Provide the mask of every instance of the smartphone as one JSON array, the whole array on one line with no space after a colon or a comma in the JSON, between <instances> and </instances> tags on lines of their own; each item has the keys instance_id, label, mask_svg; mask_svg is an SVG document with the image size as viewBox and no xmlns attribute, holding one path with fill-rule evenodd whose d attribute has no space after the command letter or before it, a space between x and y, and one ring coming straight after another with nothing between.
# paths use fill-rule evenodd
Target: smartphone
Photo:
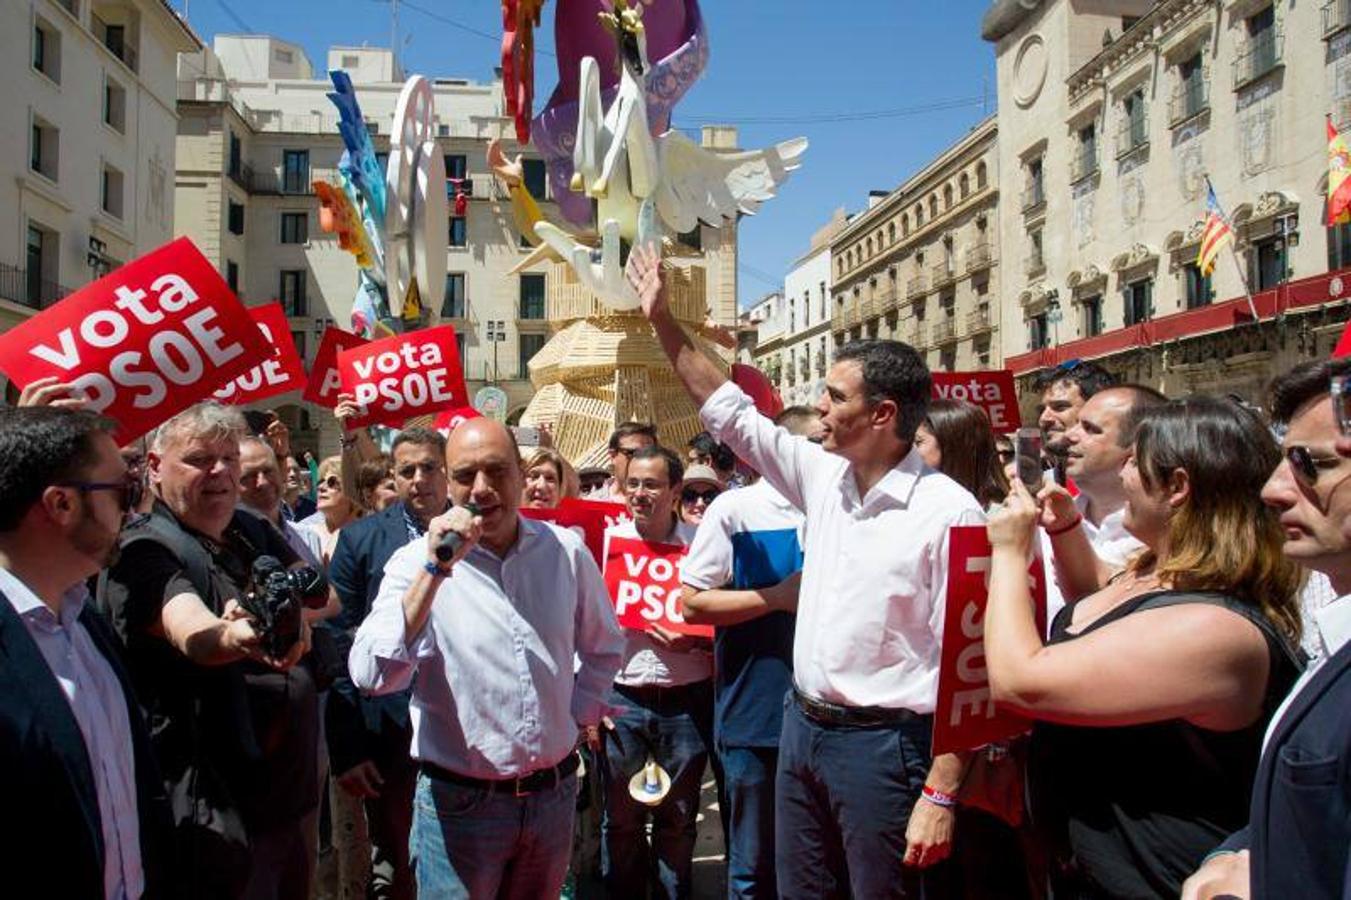
<instances>
[{"instance_id":1,"label":"smartphone","mask_svg":"<svg viewBox=\"0 0 1351 900\"><path fill-rule=\"evenodd\" d=\"M540 444L540 432L538 427L534 426L513 426L512 429L519 447L538 447Z\"/></svg>"},{"instance_id":2,"label":"smartphone","mask_svg":"<svg viewBox=\"0 0 1351 900\"><path fill-rule=\"evenodd\" d=\"M1333 410L1336 417L1340 433L1344 436L1351 436L1351 375L1333 375L1330 382L1330 392L1333 405Z\"/></svg>"},{"instance_id":3,"label":"smartphone","mask_svg":"<svg viewBox=\"0 0 1351 900\"><path fill-rule=\"evenodd\" d=\"M1043 486L1044 474L1042 466L1042 435L1038 428L1021 428L1016 432L1015 443L1016 464L1018 477L1032 494L1038 493Z\"/></svg>"}]
</instances>

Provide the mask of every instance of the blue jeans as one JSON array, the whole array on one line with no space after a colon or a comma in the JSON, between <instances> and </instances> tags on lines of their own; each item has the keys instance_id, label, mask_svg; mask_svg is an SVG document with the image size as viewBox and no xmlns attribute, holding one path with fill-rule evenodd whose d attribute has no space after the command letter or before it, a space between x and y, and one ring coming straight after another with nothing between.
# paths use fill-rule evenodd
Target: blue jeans
<instances>
[{"instance_id":1,"label":"blue jeans","mask_svg":"<svg viewBox=\"0 0 1351 900\"><path fill-rule=\"evenodd\" d=\"M944 896L948 868L942 863L921 871L903 865L909 816L926 779L930 763L931 716L896 725L865 727L823 725L805 716L790 693L786 699L776 783L776 869L780 896L786 900L851 897L855 900L879 900L883 898L932 898Z\"/></svg>"},{"instance_id":2,"label":"blue jeans","mask_svg":"<svg viewBox=\"0 0 1351 900\"><path fill-rule=\"evenodd\" d=\"M462 786L418 773L409 849L420 897L441 900L531 900L559 896L569 865L577 785L575 774L564 778L556 787L520 797L476 787Z\"/></svg>"},{"instance_id":3,"label":"blue jeans","mask_svg":"<svg viewBox=\"0 0 1351 900\"><path fill-rule=\"evenodd\" d=\"M778 896L775 872L774 843L774 815L776 768L779 754L777 748L723 746L718 749L724 771L728 829L726 837L728 900L775 900Z\"/></svg>"},{"instance_id":4,"label":"blue jeans","mask_svg":"<svg viewBox=\"0 0 1351 900\"><path fill-rule=\"evenodd\" d=\"M674 688L629 689L617 685L609 703L626 708L624 713L614 718L615 730L606 735L604 765L605 807L602 825L602 870L610 897L638 900L646 896L652 870L656 868L652 896L673 900L690 896L692 861L702 777L708 761L712 716L711 680ZM628 780L643 767L650 753L671 777L671 789L658 807L650 808L631 799ZM650 850L645 830L650 815L652 823Z\"/></svg>"}]
</instances>

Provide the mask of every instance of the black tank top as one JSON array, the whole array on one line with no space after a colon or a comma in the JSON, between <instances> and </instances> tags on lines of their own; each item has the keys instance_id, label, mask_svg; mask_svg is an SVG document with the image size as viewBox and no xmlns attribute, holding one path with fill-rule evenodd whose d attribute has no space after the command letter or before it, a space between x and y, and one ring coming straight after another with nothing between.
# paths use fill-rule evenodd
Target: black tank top
<instances>
[{"instance_id":1,"label":"black tank top","mask_svg":"<svg viewBox=\"0 0 1351 900\"><path fill-rule=\"evenodd\" d=\"M1183 881L1196 869L1205 855L1247 822L1251 789L1267 722L1302 667L1294 652L1257 610L1220 593L1159 591L1137 597L1108 612L1078 634L1068 633L1073 607L1063 609L1053 623L1049 644L1065 643L1139 611L1186 603L1222 606L1256 624L1268 642L1271 662L1262 716L1248 728L1232 732L1212 732L1179 719L1125 727L1092 727L1037 723L1033 732L1028 773L1032 817L1052 856L1052 877L1065 897L1088 898L1177 898Z\"/></svg>"}]
</instances>

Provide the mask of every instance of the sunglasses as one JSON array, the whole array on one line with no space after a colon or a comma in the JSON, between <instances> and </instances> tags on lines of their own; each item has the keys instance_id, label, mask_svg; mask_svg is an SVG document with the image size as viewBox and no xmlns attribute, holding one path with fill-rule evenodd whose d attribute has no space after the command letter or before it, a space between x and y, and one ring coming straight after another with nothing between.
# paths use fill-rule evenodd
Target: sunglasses
<instances>
[{"instance_id":1,"label":"sunglasses","mask_svg":"<svg viewBox=\"0 0 1351 900\"><path fill-rule=\"evenodd\" d=\"M75 481L59 482L55 486L71 488L77 490L82 494L98 491L113 491L120 492L118 500L121 511L125 513L138 506L143 496L143 489L141 481L137 478L128 477L122 481L114 482L95 482Z\"/></svg>"},{"instance_id":2,"label":"sunglasses","mask_svg":"<svg viewBox=\"0 0 1351 900\"><path fill-rule=\"evenodd\" d=\"M1016 456L1016 452L1011 449L1002 449L997 451L997 455L1001 461L1007 463L1013 461Z\"/></svg>"},{"instance_id":3,"label":"sunglasses","mask_svg":"<svg viewBox=\"0 0 1351 900\"><path fill-rule=\"evenodd\" d=\"M1313 488L1317 483L1321 469L1328 469L1335 468L1338 461L1336 457L1317 457L1304 445L1294 445L1285 450L1285 456L1297 480L1306 487Z\"/></svg>"},{"instance_id":4,"label":"sunglasses","mask_svg":"<svg viewBox=\"0 0 1351 900\"><path fill-rule=\"evenodd\" d=\"M340 477L332 474L320 480L319 487L324 487L333 490L341 490L342 486Z\"/></svg>"},{"instance_id":5,"label":"sunglasses","mask_svg":"<svg viewBox=\"0 0 1351 900\"><path fill-rule=\"evenodd\" d=\"M684 504L691 505L698 501L702 501L707 505L722 492L716 488L705 489L701 491L694 488L686 488L682 490L681 499Z\"/></svg>"}]
</instances>

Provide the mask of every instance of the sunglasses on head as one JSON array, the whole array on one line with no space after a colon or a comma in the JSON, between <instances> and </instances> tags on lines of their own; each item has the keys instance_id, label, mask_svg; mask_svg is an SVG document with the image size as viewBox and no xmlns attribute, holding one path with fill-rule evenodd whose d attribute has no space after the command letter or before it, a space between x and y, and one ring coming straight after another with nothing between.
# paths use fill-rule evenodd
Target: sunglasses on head
<instances>
[{"instance_id":1,"label":"sunglasses on head","mask_svg":"<svg viewBox=\"0 0 1351 900\"><path fill-rule=\"evenodd\" d=\"M686 504L692 504L701 500L707 505L722 492L717 488L707 488L702 490L688 486L681 491L681 501Z\"/></svg>"},{"instance_id":2,"label":"sunglasses on head","mask_svg":"<svg viewBox=\"0 0 1351 900\"><path fill-rule=\"evenodd\" d=\"M143 496L143 487L139 478L129 476L123 480L115 482L99 482L75 481L59 482L55 486L71 488L77 490L82 494L98 491L112 491L119 492L118 501L121 511L125 513L138 506Z\"/></svg>"}]
</instances>

